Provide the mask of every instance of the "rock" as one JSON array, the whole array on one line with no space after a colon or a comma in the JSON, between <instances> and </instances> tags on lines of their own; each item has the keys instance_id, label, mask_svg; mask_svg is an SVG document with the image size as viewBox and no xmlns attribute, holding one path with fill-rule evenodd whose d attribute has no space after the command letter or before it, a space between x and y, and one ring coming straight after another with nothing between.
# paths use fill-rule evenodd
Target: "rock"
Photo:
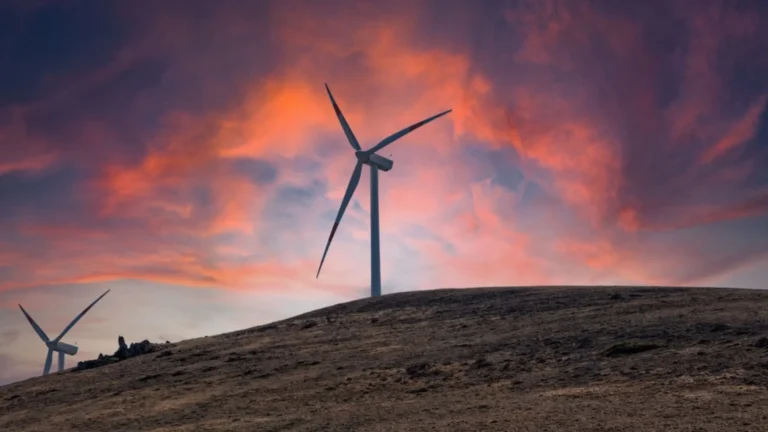
<instances>
[{"instance_id":1,"label":"rock","mask_svg":"<svg viewBox=\"0 0 768 432\"><path fill-rule=\"evenodd\" d=\"M128 349L128 357L132 357L135 356L149 353L154 351L154 347L148 340L144 340L137 343L132 343Z\"/></svg>"},{"instance_id":2,"label":"rock","mask_svg":"<svg viewBox=\"0 0 768 432\"><path fill-rule=\"evenodd\" d=\"M407 367L405 371L408 376L412 377L424 377L430 375L431 364L425 362L421 362L419 363L413 364Z\"/></svg>"},{"instance_id":3,"label":"rock","mask_svg":"<svg viewBox=\"0 0 768 432\"><path fill-rule=\"evenodd\" d=\"M100 358L95 360L89 360L78 362L77 366L73 369L76 371L81 370L92 369L98 367L104 366L109 364L118 362L120 359L110 356L100 356Z\"/></svg>"},{"instance_id":4,"label":"rock","mask_svg":"<svg viewBox=\"0 0 768 432\"><path fill-rule=\"evenodd\" d=\"M73 369L76 371L90 369L103 366L121 361L136 356L153 352L157 349L155 346L147 340L136 343L131 343L130 346L126 344L125 340L122 336L118 336L118 348L113 355L109 355L99 354L98 358L94 360L89 360L78 362L77 366Z\"/></svg>"},{"instance_id":5,"label":"rock","mask_svg":"<svg viewBox=\"0 0 768 432\"><path fill-rule=\"evenodd\" d=\"M308 329L316 326L318 324L313 320L308 320L303 323L301 327L302 331L304 329Z\"/></svg>"},{"instance_id":6,"label":"rock","mask_svg":"<svg viewBox=\"0 0 768 432\"><path fill-rule=\"evenodd\" d=\"M128 349L128 348L123 337L124 336L119 336L118 339L118 343L119 347L117 351L112 355L120 359L124 359L128 357L127 353Z\"/></svg>"}]
</instances>

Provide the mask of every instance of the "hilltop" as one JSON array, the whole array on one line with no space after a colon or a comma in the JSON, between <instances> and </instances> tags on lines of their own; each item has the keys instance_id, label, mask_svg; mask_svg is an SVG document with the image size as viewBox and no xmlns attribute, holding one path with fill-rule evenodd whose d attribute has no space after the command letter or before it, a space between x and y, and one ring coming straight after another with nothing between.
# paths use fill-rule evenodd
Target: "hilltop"
<instances>
[{"instance_id":1,"label":"hilltop","mask_svg":"<svg viewBox=\"0 0 768 432\"><path fill-rule=\"evenodd\" d=\"M507 431L688 431L765 430L768 395L768 291L696 288L576 287L532 287L422 291L395 294L337 305L267 325L216 336L159 345L159 351L91 370L62 372L0 387L0 430L7 432L34 431Z\"/></svg>"}]
</instances>

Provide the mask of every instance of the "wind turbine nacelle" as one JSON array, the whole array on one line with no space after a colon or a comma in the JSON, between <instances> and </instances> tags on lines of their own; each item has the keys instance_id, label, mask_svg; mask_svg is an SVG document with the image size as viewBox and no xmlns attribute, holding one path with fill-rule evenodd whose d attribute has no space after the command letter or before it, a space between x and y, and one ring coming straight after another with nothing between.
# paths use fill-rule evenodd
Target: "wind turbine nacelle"
<instances>
[{"instance_id":1,"label":"wind turbine nacelle","mask_svg":"<svg viewBox=\"0 0 768 432\"><path fill-rule=\"evenodd\" d=\"M368 160L368 164L375 166L382 171L388 171L392 169L393 165L393 161L387 158L381 156L375 153L374 153L369 156Z\"/></svg>"},{"instance_id":2,"label":"wind turbine nacelle","mask_svg":"<svg viewBox=\"0 0 768 432\"><path fill-rule=\"evenodd\" d=\"M52 347L53 350L58 352L62 352L68 355L75 355L78 351L78 347L73 345L71 345L61 342L57 342L54 347Z\"/></svg>"}]
</instances>

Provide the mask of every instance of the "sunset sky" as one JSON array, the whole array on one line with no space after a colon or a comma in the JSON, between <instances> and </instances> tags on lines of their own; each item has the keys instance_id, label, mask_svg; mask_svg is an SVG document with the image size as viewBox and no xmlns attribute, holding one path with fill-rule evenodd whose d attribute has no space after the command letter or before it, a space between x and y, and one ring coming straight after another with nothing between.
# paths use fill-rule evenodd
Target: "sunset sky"
<instances>
[{"instance_id":1,"label":"sunset sky","mask_svg":"<svg viewBox=\"0 0 768 432\"><path fill-rule=\"evenodd\" d=\"M748 1L524 1L406 0L374 1L75 1L3 0L0 11L0 384L42 373L46 350L16 306L20 302L52 338L103 290L113 289L63 340L82 347L68 365L116 350L118 334L129 340L173 341L245 328L367 295L369 288L369 179L367 170L336 235L319 279L314 276L355 160L324 89L326 81L364 148L412 123L452 107L453 112L399 140L381 153L395 161L393 170L380 175L383 293L430 288L546 284L639 284L765 288L768 282L768 1Z\"/></svg>"}]
</instances>

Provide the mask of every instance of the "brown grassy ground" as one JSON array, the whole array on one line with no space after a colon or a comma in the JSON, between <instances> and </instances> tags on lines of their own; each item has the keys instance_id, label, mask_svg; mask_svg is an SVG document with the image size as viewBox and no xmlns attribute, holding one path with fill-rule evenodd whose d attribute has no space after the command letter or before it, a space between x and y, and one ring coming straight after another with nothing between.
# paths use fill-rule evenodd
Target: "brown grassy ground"
<instances>
[{"instance_id":1,"label":"brown grassy ground","mask_svg":"<svg viewBox=\"0 0 768 432\"><path fill-rule=\"evenodd\" d=\"M273 324L227 334L169 344L163 351L94 370L62 373L0 387L0 431L564 431L768 431L768 340L760 340L768 335L768 291L662 288L554 288L548 287L425 291L390 295L338 305Z\"/></svg>"}]
</instances>

